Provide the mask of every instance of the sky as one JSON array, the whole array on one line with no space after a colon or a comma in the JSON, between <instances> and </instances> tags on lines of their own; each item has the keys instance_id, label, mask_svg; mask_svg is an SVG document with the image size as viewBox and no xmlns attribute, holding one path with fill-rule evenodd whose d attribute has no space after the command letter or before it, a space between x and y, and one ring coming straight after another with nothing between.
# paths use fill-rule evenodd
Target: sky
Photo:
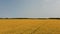
<instances>
[{"instance_id":1,"label":"sky","mask_svg":"<svg viewBox=\"0 0 60 34\"><path fill-rule=\"evenodd\" d=\"M60 0L0 0L0 17L4 18L2 17L15 18L40 18L53 17L60 17Z\"/></svg>"}]
</instances>

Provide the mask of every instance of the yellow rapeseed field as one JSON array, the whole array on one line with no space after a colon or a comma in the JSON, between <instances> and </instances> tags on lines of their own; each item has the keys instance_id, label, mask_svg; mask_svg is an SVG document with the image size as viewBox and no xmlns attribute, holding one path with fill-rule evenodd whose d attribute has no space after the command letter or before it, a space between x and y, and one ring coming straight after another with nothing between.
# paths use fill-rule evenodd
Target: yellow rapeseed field
<instances>
[{"instance_id":1,"label":"yellow rapeseed field","mask_svg":"<svg viewBox=\"0 0 60 34\"><path fill-rule=\"evenodd\" d=\"M48 19L44 20L40 20L36 19L35 20L29 19L0 19L0 34L60 34L60 20L53 20L49 19L48 21Z\"/></svg>"}]
</instances>

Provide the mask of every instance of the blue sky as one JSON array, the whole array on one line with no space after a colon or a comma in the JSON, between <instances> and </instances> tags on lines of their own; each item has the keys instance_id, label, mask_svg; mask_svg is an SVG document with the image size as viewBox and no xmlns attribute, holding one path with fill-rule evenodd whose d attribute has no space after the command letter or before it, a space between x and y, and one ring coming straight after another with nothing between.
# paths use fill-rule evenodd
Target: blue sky
<instances>
[{"instance_id":1,"label":"blue sky","mask_svg":"<svg viewBox=\"0 0 60 34\"><path fill-rule=\"evenodd\" d=\"M60 17L60 0L0 0L0 17L10 17L8 18L13 17L11 18L15 17L19 18L17 17L23 17L34 18L47 17Z\"/></svg>"}]
</instances>

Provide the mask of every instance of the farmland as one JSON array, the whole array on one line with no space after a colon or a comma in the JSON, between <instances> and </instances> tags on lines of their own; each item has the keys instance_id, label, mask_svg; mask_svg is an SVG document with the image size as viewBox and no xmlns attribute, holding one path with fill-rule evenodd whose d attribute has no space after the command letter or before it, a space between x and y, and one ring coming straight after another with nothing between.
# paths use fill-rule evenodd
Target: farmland
<instances>
[{"instance_id":1,"label":"farmland","mask_svg":"<svg viewBox=\"0 0 60 34\"><path fill-rule=\"evenodd\" d=\"M34 19L0 19L0 34L60 34L60 20L54 20L48 19L44 20L38 19L40 20L36 19L32 20Z\"/></svg>"}]
</instances>

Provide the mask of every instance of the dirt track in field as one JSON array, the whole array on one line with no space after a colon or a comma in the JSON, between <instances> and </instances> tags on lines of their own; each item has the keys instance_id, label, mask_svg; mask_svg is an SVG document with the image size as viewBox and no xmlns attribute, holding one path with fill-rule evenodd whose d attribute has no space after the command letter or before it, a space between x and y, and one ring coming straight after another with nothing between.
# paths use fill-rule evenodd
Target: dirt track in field
<instances>
[{"instance_id":1,"label":"dirt track in field","mask_svg":"<svg viewBox=\"0 0 60 34\"><path fill-rule=\"evenodd\" d=\"M25 19L0 19L0 34L60 34L60 20L37 20Z\"/></svg>"}]
</instances>

